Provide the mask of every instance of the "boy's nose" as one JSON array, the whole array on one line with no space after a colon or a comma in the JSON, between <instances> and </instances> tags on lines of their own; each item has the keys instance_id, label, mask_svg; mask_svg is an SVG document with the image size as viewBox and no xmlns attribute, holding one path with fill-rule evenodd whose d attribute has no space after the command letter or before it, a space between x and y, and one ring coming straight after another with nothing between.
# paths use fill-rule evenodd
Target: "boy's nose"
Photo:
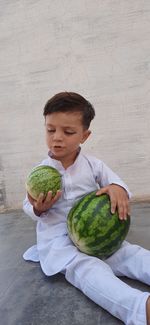
<instances>
[{"instance_id":1,"label":"boy's nose","mask_svg":"<svg viewBox=\"0 0 150 325\"><path fill-rule=\"evenodd\" d=\"M53 136L53 139L59 141L61 141L63 139L63 135L62 132L58 131L56 131Z\"/></svg>"}]
</instances>

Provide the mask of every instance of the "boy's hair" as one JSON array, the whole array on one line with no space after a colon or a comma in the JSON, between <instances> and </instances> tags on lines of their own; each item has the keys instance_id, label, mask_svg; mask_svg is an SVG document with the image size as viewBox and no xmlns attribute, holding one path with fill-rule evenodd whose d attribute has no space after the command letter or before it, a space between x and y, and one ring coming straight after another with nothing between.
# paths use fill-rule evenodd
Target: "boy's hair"
<instances>
[{"instance_id":1,"label":"boy's hair","mask_svg":"<svg viewBox=\"0 0 150 325\"><path fill-rule=\"evenodd\" d=\"M82 114L82 118L83 128L88 129L90 125L91 121L94 117L95 115L95 111L93 107L90 102L85 99L85 98L78 94L73 92L62 92L58 93L48 100L44 108L43 114L45 118L48 114L50 114L58 112L70 112L68 113L75 112L79 112Z\"/></svg>"}]
</instances>

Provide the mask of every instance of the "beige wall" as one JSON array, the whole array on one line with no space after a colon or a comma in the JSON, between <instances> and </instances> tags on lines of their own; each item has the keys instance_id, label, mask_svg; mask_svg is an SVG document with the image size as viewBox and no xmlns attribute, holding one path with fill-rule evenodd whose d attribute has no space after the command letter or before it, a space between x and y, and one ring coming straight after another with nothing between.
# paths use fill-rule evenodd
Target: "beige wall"
<instances>
[{"instance_id":1,"label":"beige wall","mask_svg":"<svg viewBox=\"0 0 150 325\"><path fill-rule=\"evenodd\" d=\"M93 133L90 139L84 147L84 151L91 153L103 160L126 181L134 195L141 197L150 195L150 90L150 0L136 0L91 0L22 1L8 1L2 0L0 6L0 46L1 50L0 71L0 209L20 208L25 194L24 183L27 172L47 155L47 149L44 143L44 121L42 115L43 106L48 98L57 92L66 90L78 92L85 96L94 104L97 116L91 126Z\"/></svg>"}]
</instances>

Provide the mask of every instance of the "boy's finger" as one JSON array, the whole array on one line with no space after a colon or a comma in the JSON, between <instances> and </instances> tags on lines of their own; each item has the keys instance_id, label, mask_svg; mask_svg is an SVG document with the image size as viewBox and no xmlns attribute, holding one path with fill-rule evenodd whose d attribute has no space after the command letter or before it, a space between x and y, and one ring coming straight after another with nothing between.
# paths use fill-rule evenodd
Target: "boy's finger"
<instances>
[{"instance_id":1,"label":"boy's finger","mask_svg":"<svg viewBox=\"0 0 150 325\"><path fill-rule=\"evenodd\" d=\"M122 220L126 220L129 213L129 208L128 203L124 202L119 204L118 203L118 208L119 218Z\"/></svg>"},{"instance_id":2,"label":"boy's finger","mask_svg":"<svg viewBox=\"0 0 150 325\"><path fill-rule=\"evenodd\" d=\"M53 203L55 203L60 197L62 193L62 191L57 191L57 192L54 198L53 199Z\"/></svg>"},{"instance_id":3,"label":"boy's finger","mask_svg":"<svg viewBox=\"0 0 150 325\"><path fill-rule=\"evenodd\" d=\"M114 214L116 210L117 206L116 200L112 197L110 197L111 207L111 213Z\"/></svg>"},{"instance_id":4,"label":"boy's finger","mask_svg":"<svg viewBox=\"0 0 150 325\"><path fill-rule=\"evenodd\" d=\"M49 191L46 197L45 202L46 203L50 202L52 199L52 191Z\"/></svg>"},{"instance_id":5,"label":"boy's finger","mask_svg":"<svg viewBox=\"0 0 150 325\"><path fill-rule=\"evenodd\" d=\"M44 198L44 193L40 193L39 197L38 198L37 203L40 204L43 202Z\"/></svg>"},{"instance_id":6,"label":"boy's finger","mask_svg":"<svg viewBox=\"0 0 150 325\"><path fill-rule=\"evenodd\" d=\"M96 196L99 196L105 193L107 193L107 192L106 188L103 188L101 189L96 192Z\"/></svg>"},{"instance_id":7,"label":"boy's finger","mask_svg":"<svg viewBox=\"0 0 150 325\"><path fill-rule=\"evenodd\" d=\"M125 218L125 212L123 206L119 205L121 206L118 206L118 209L119 219L122 220Z\"/></svg>"},{"instance_id":8,"label":"boy's finger","mask_svg":"<svg viewBox=\"0 0 150 325\"><path fill-rule=\"evenodd\" d=\"M62 195L62 191L60 190L58 190L56 194L57 195L60 197Z\"/></svg>"}]
</instances>

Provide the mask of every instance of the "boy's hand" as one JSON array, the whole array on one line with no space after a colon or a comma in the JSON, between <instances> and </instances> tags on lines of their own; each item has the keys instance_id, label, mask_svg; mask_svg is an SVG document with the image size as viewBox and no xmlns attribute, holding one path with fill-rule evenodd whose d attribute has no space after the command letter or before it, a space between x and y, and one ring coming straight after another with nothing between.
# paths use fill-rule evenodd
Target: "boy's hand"
<instances>
[{"instance_id":1,"label":"boy's hand","mask_svg":"<svg viewBox=\"0 0 150 325\"><path fill-rule=\"evenodd\" d=\"M111 213L115 213L116 209L118 210L120 220L126 220L128 215L130 214L129 204L129 200L128 195L125 189L122 187L116 184L111 184L97 191L96 195L100 195L105 193L109 195L111 203Z\"/></svg>"},{"instance_id":2,"label":"boy's hand","mask_svg":"<svg viewBox=\"0 0 150 325\"><path fill-rule=\"evenodd\" d=\"M31 194L27 193L29 201L33 207L34 211L34 213L38 216L39 216L44 212L48 210L60 197L62 193L61 191L57 191L56 195L53 198L52 195L52 191L48 192L47 196L45 198L43 193L40 194L37 200L33 199L30 195Z\"/></svg>"}]
</instances>

